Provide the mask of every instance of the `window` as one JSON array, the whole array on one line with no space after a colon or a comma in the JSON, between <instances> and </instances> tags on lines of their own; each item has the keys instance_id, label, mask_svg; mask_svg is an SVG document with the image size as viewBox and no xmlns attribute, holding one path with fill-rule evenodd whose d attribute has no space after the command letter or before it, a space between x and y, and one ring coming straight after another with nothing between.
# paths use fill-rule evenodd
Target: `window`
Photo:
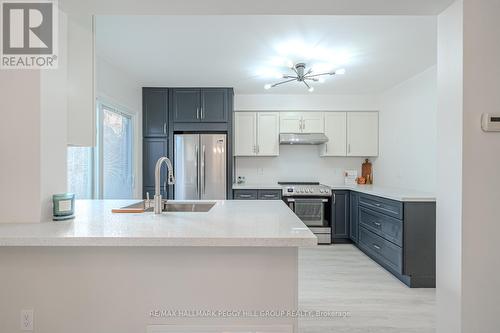
<instances>
[{"instance_id":1,"label":"window","mask_svg":"<svg viewBox=\"0 0 500 333\"><path fill-rule=\"evenodd\" d=\"M68 190L69 192L74 193L77 199L91 199L94 197L93 174L93 148L87 147L68 147L67 156L67 168Z\"/></svg>"},{"instance_id":2,"label":"window","mask_svg":"<svg viewBox=\"0 0 500 333\"><path fill-rule=\"evenodd\" d=\"M133 149L134 145L133 128L133 117L117 108L98 102L97 107L97 123L98 135L96 148L82 147L69 147L67 160L68 180L68 191L74 193L77 199L129 199L134 197L134 186Z\"/></svg>"},{"instance_id":3,"label":"window","mask_svg":"<svg viewBox=\"0 0 500 333\"><path fill-rule=\"evenodd\" d=\"M133 168L132 149L133 145L132 134L131 117L114 109L101 105L99 145L101 165L100 198L107 199L128 199L133 197Z\"/></svg>"}]
</instances>

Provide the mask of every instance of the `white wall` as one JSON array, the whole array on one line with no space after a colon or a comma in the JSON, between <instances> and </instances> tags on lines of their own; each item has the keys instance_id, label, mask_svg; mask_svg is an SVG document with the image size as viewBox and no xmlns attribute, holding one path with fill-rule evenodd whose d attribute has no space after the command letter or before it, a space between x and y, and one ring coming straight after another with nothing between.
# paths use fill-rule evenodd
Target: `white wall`
<instances>
[{"instance_id":1,"label":"white wall","mask_svg":"<svg viewBox=\"0 0 500 333\"><path fill-rule=\"evenodd\" d=\"M462 239L462 128L462 81L462 52L463 48L462 35L462 1L457 1L438 17L438 110L437 125L439 129L437 135L438 177L436 194L437 198L437 237L436 241L437 251L436 273L437 295L437 333L461 333L461 310ZM489 290L489 286L483 284L481 287Z\"/></svg>"},{"instance_id":2,"label":"white wall","mask_svg":"<svg viewBox=\"0 0 500 333\"><path fill-rule=\"evenodd\" d=\"M463 150L462 229L462 329L464 333L487 333L500 331L500 263L499 259L500 249L500 216L498 208L500 201L500 178L498 174L500 167L500 133L484 133L480 127L481 114L485 111L500 114L500 24L498 17L500 10L500 1L484 0L464 0L463 19Z\"/></svg>"},{"instance_id":3,"label":"white wall","mask_svg":"<svg viewBox=\"0 0 500 333\"><path fill-rule=\"evenodd\" d=\"M67 107L66 92L67 87L66 80L67 71L66 60L67 49L66 40L66 16L60 11L58 42L59 56L58 69L42 70L0 70L0 110L2 110L2 121L0 121L0 153L2 157L0 165L0 223L29 223L51 220L52 211L52 194L66 192L66 111Z\"/></svg>"},{"instance_id":4,"label":"white wall","mask_svg":"<svg viewBox=\"0 0 500 333\"><path fill-rule=\"evenodd\" d=\"M378 95L317 95L313 94L301 95L297 95L285 94L287 95L273 94L243 95L236 94L234 100L234 109L244 111L257 111L261 110L274 111L284 110L287 111L374 111L379 109L379 102Z\"/></svg>"},{"instance_id":5,"label":"white wall","mask_svg":"<svg viewBox=\"0 0 500 333\"><path fill-rule=\"evenodd\" d=\"M436 184L436 127L437 105L437 68L434 66L421 73L401 83L395 87L383 93L380 98L379 124L380 128L380 154L373 166L376 171L376 182L385 186L401 188L407 188L434 193Z\"/></svg>"},{"instance_id":6,"label":"white wall","mask_svg":"<svg viewBox=\"0 0 500 333\"><path fill-rule=\"evenodd\" d=\"M97 99L103 103L114 107L133 116L134 126L134 175L134 193L136 198L142 198L142 89L135 79L131 76L123 69L117 67L102 57L96 56L96 93Z\"/></svg>"}]
</instances>

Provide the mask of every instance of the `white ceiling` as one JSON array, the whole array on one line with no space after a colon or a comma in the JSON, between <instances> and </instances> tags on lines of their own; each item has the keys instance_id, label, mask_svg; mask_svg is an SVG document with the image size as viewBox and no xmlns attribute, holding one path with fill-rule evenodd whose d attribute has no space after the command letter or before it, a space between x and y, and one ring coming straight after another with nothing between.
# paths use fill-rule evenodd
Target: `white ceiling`
<instances>
[{"instance_id":1,"label":"white ceiling","mask_svg":"<svg viewBox=\"0 0 500 333\"><path fill-rule=\"evenodd\" d=\"M237 94L258 94L265 93L288 94L304 94L308 92L300 83L292 83L264 91L263 84L277 82L272 73L287 73L287 68L275 65L276 59L289 59L295 62L305 61L309 64L335 63L336 59L344 60L333 67L346 69L346 75L326 78L326 83L315 83L315 94L346 94L379 93L420 72L436 63L436 16L98 16L96 23L96 48L98 54L127 72L143 86L225 86L234 87ZM304 55L303 49L311 51L309 55Z\"/></svg>"}]
</instances>

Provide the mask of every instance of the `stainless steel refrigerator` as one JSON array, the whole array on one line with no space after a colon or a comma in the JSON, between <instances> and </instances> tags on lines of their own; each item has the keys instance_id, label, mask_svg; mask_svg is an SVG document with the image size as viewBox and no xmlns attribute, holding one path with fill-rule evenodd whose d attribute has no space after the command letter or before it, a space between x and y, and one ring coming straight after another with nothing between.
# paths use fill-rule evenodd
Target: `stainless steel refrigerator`
<instances>
[{"instance_id":1,"label":"stainless steel refrigerator","mask_svg":"<svg viewBox=\"0 0 500 333\"><path fill-rule=\"evenodd\" d=\"M177 200L218 199L226 199L226 181L227 177L226 162L226 147L227 141L226 134L176 134L174 137L174 169L176 181L174 189L174 197Z\"/></svg>"}]
</instances>

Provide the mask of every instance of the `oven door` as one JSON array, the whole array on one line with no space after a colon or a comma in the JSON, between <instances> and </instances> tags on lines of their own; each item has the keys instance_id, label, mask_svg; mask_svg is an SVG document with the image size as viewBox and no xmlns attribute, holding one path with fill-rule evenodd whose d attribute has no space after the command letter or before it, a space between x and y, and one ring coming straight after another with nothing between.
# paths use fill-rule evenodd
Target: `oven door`
<instances>
[{"instance_id":1,"label":"oven door","mask_svg":"<svg viewBox=\"0 0 500 333\"><path fill-rule=\"evenodd\" d=\"M287 198L285 199L287 203L294 213L309 227L329 227L328 219L325 218L325 206L328 202L328 199L322 198L299 198L296 197L292 198Z\"/></svg>"}]
</instances>

